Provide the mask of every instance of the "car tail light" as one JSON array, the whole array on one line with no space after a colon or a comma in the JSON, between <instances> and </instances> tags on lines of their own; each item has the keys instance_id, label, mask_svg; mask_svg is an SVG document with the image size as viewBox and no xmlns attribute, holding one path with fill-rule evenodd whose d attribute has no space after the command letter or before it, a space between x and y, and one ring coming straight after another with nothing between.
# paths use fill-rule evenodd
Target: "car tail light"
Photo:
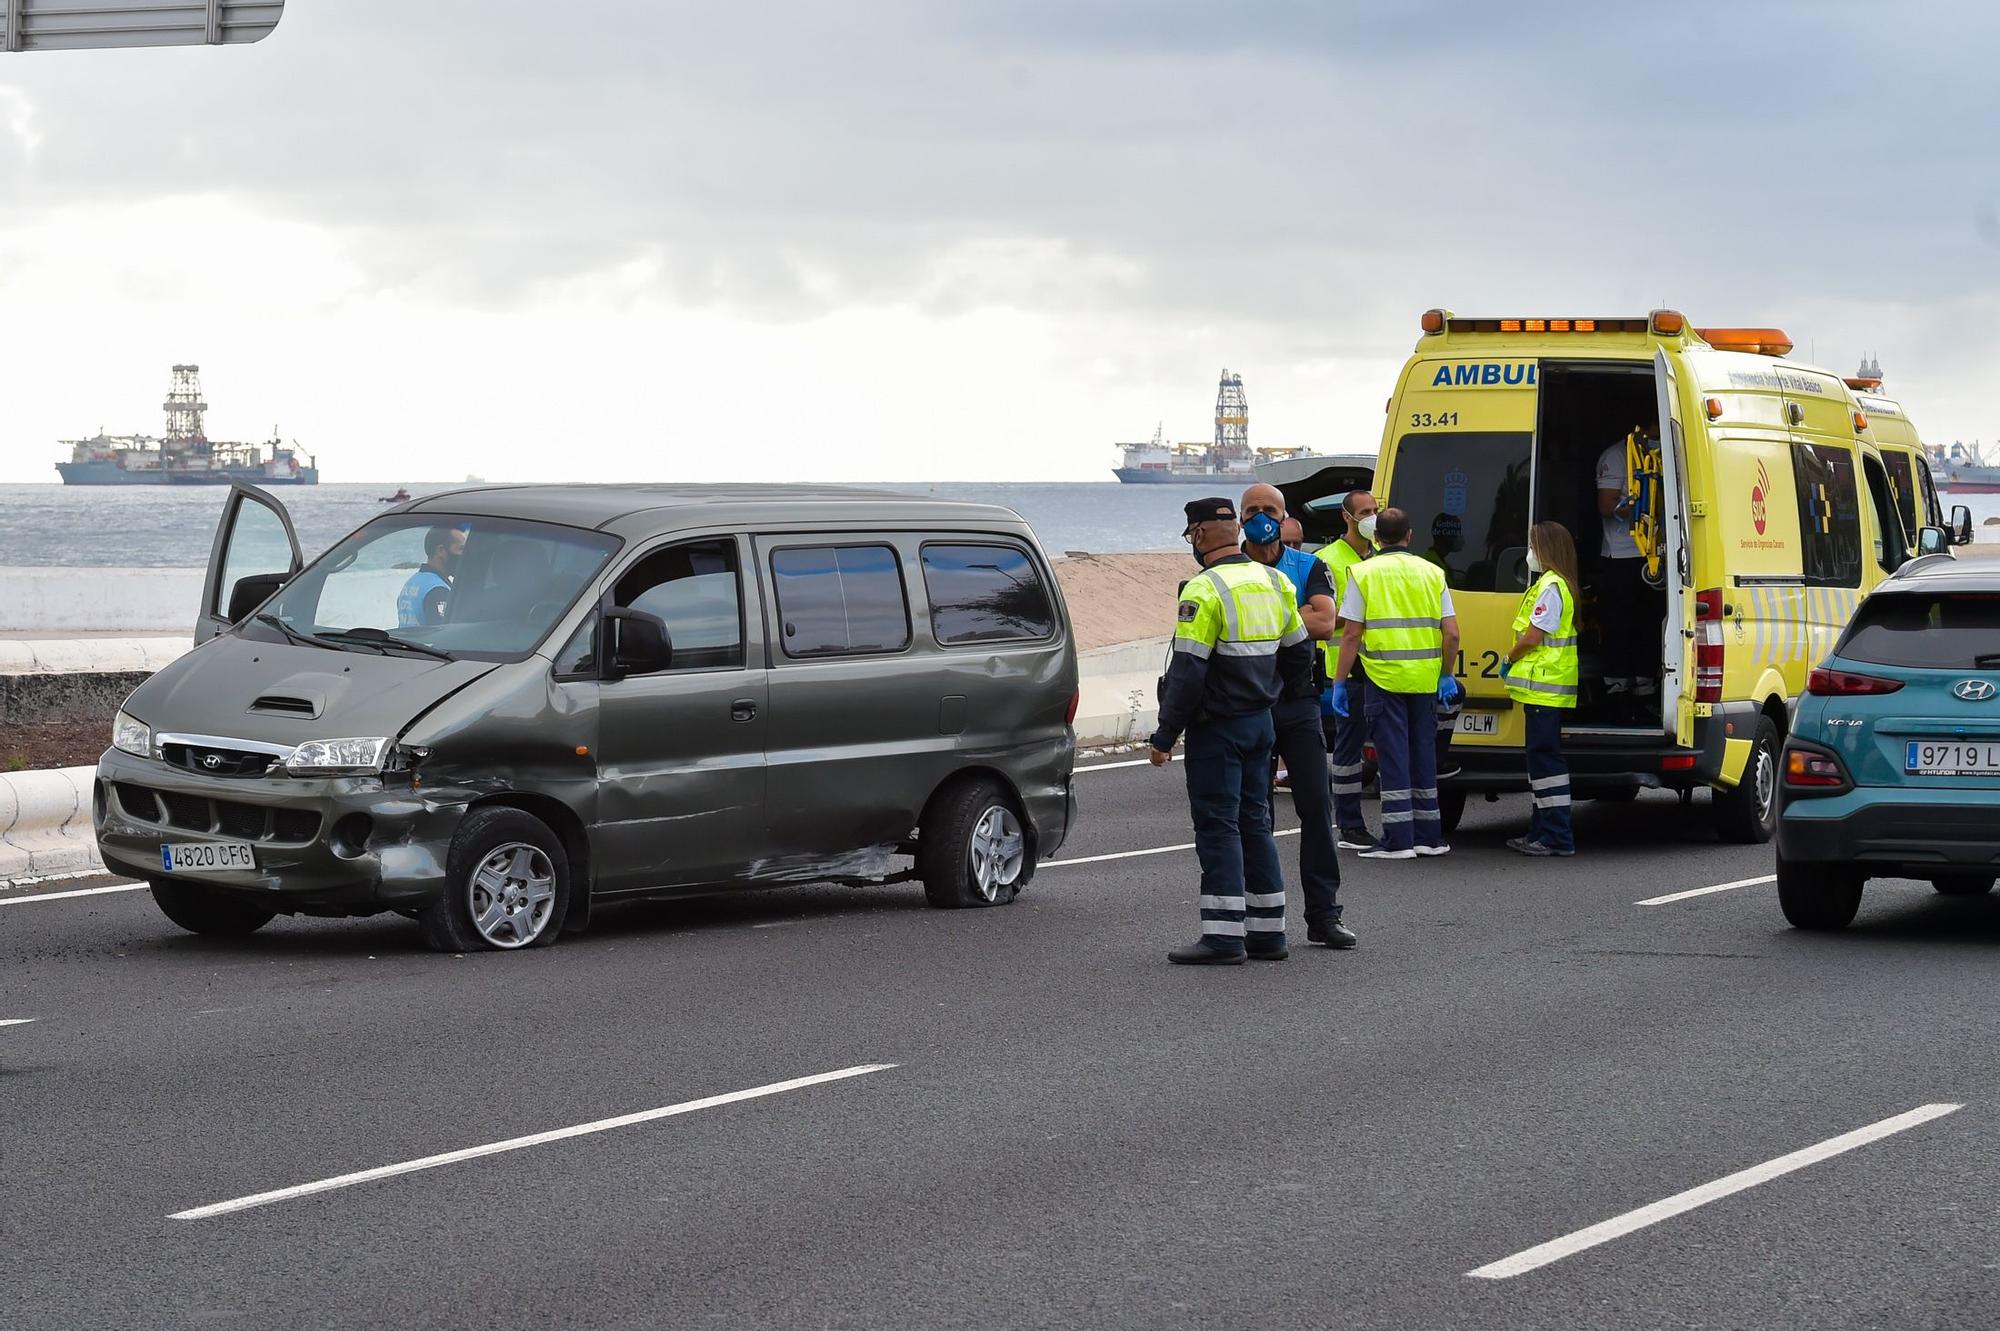
<instances>
[{"instance_id":1,"label":"car tail light","mask_svg":"<svg viewBox=\"0 0 2000 1331\"><path fill-rule=\"evenodd\" d=\"M1073 692L1067 706L1065 724L1073 726L1079 710L1080 702L1080 690Z\"/></svg>"},{"instance_id":2,"label":"car tail light","mask_svg":"<svg viewBox=\"0 0 2000 1331\"><path fill-rule=\"evenodd\" d=\"M1670 754L1662 758L1660 765L1661 771L1686 771L1691 770L1696 766L1697 755L1690 753L1685 754Z\"/></svg>"},{"instance_id":3,"label":"car tail light","mask_svg":"<svg viewBox=\"0 0 2000 1331\"><path fill-rule=\"evenodd\" d=\"M1809 673L1807 693L1817 696L1887 695L1903 688L1903 681L1850 672L1819 667Z\"/></svg>"},{"instance_id":4,"label":"car tail light","mask_svg":"<svg viewBox=\"0 0 2000 1331\"><path fill-rule=\"evenodd\" d=\"M1721 702L1725 659L1722 631L1723 608L1723 593L1719 588L1699 591L1696 597L1696 702L1701 703L1716 703Z\"/></svg>"},{"instance_id":5,"label":"car tail light","mask_svg":"<svg viewBox=\"0 0 2000 1331\"><path fill-rule=\"evenodd\" d=\"M1847 776L1837 757L1829 753L1793 747L1786 750L1784 783L1789 787L1804 788L1832 788L1848 785Z\"/></svg>"}]
</instances>

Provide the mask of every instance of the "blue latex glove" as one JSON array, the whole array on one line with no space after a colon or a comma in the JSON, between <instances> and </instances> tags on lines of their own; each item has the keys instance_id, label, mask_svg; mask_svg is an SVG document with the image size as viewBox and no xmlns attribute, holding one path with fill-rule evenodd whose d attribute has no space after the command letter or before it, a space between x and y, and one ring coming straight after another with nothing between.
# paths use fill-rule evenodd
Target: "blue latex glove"
<instances>
[{"instance_id":1,"label":"blue latex glove","mask_svg":"<svg viewBox=\"0 0 2000 1331\"><path fill-rule=\"evenodd\" d=\"M1449 706L1464 692L1456 679L1449 675L1441 677L1437 692L1437 698L1440 705Z\"/></svg>"},{"instance_id":2,"label":"blue latex glove","mask_svg":"<svg viewBox=\"0 0 2000 1331\"><path fill-rule=\"evenodd\" d=\"M1346 719L1350 717L1348 687L1348 681L1342 680L1333 683L1331 693L1331 704L1335 717Z\"/></svg>"},{"instance_id":3,"label":"blue latex glove","mask_svg":"<svg viewBox=\"0 0 2000 1331\"><path fill-rule=\"evenodd\" d=\"M1511 670L1515 663L1504 658L1500 662L1499 672L1500 678L1505 679L1509 676Z\"/></svg>"}]
</instances>

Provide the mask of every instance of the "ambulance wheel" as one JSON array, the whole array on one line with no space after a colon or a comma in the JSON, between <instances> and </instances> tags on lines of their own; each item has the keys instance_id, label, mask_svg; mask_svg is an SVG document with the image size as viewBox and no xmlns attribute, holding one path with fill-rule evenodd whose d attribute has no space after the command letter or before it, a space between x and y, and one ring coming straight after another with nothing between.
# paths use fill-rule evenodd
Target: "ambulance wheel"
<instances>
[{"instance_id":1,"label":"ambulance wheel","mask_svg":"<svg viewBox=\"0 0 2000 1331\"><path fill-rule=\"evenodd\" d=\"M1788 862L1781 857L1777 860L1776 875L1781 909L1787 921L1796 928L1813 931L1835 931L1845 928L1855 917L1866 880L1861 873L1844 866L1822 863L1800 864Z\"/></svg>"},{"instance_id":2,"label":"ambulance wheel","mask_svg":"<svg viewBox=\"0 0 2000 1331\"><path fill-rule=\"evenodd\" d=\"M1777 728L1768 716L1760 716L1749 756L1746 760L1740 781L1733 789L1715 793L1714 808L1718 831L1722 840L1740 844L1761 844L1770 841L1776 830L1779 739Z\"/></svg>"},{"instance_id":3,"label":"ambulance wheel","mask_svg":"<svg viewBox=\"0 0 2000 1331\"><path fill-rule=\"evenodd\" d=\"M1974 897L1986 894L1992 890L1996 881L1995 876L1972 873L1935 876L1931 881L1936 891L1947 896Z\"/></svg>"},{"instance_id":4,"label":"ambulance wheel","mask_svg":"<svg viewBox=\"0 0 2000 1331\"><path fill-rule=\"evenodd\" d=\"M934 797L918 829L916 868L930 906L946 909L973 908L1010 903L1032 875L1032 850L1018 811L1004 790L994 781L978 778L948 789Z\"/></svg>"},{"instance_id":5,"label":"ambulance wheel","mask_svg":"<svg viewBox=\"0 0 2000 1331\"><path fill-rule=\"evenodd\" d=\"M1448 837L1454 833L1462 819L1467 803L1467 792L1462 788L1444 788L1439 791L1439 806L1442 834Z\"/></svg>"},{"instance_id":6,"label":"ambulance wheel","mask_svg":"<svg viewBox=\"0 0 2000 1331\"><path fill-rule=\"evenodd\" d=\"M148 883L156 903L169 920L187 931L202 935L231 937L248 935L271 921L277 912L208 888L187 883L156 879Z\"/></svg>"}]
</instances>

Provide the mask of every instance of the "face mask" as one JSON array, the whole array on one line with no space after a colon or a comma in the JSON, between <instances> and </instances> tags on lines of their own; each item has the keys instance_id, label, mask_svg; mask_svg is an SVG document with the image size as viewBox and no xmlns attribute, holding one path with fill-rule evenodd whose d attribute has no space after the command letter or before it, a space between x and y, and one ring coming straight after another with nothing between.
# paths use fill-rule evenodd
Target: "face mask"
<instances>
[{"instance_id":1,"label":"face mask","mask_svg":"<svg viewBox=\"0 0 2000 1331\"><path fill-rule=\"evenodd\" d=\"M1377 516L1372 514L1358 520L1356 525L1360 535L1366 540L1373 541L1375 536Z\"/></svg>"},{"instance_id":2,"label":"face mask","mask_svg":"<svg viewBox=\"0 0 2000 1331\"><path fill-rule=\"evenodd\" d=\"M1246 539L1253 545L1267 545L1278 541L1282 530L1280 521L1267 513L1260 512L1253 515L1244 522L1242 530Z\"/></svg>"},{"instance_id":3,"label":"face mask","mask_svg":"<svg viewBox=\"0 0 2000 1331\"><path fill-rule=\"evenodd\" d=\"M1531 549L1526 556L1526 567L1531 574L1540 574L1543 570L1543 565L1535 553Z\"/></svg>"}]
</instances>

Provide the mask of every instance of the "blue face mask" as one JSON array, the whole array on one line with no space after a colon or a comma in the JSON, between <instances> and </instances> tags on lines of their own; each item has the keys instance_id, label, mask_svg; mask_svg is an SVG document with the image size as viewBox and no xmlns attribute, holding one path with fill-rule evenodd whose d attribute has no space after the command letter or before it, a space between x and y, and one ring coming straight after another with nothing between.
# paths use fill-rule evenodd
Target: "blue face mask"
<instances>
[{"instance_id":1,"label":"blue face mask","mask_svg":"<svg viewBox=\"0 0 2000 1331\"><path fill-rule=\"evenodd\" d=\"M1254 545L1266 545L1279 541L1282 528L1279 520L1267 513L1260 512L1251 516L1244 522L1242 530L1247 540Z\"/></svg>"}]
</instances>

